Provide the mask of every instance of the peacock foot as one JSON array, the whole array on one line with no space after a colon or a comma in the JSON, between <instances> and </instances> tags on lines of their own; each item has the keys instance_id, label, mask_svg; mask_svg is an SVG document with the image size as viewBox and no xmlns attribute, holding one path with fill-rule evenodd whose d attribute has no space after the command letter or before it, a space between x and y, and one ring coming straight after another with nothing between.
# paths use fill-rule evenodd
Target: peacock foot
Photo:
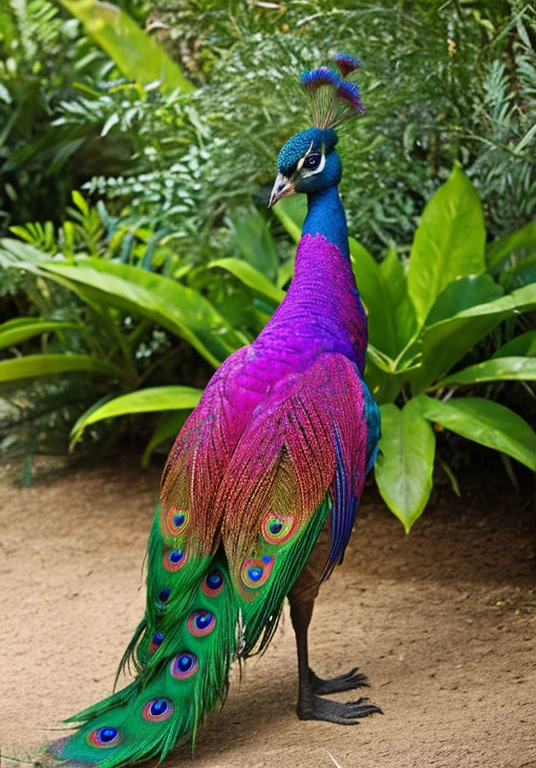
<instances>
[{"instance_id":1,"label":"peacock foot","mask_svg":"<svg viewBox=\"0 0 536 768\"><path fill-rule=\"evenodd\" d=\"M362 673L361 674L356 666L348 672L336 677L329 679L320 679L309 667L309 680L313 694L322 695L327 695L346 691L358 688L368 687L369 685L366 675Z\"/></svg>"},{"instance_id":2,"label":"peacock foot","mask_svg":"<svg viewBox=\"0 0 536 768\"><path fill-rule=\"evenodd\" d=\"M303 720L322 720L338 724L347 725L354 725L358 723L358 719L377 713L383 714L382 710L378 707L372 704L368 704L368 698L359 698L357 701L345 703L332 701L323 699L318 696L314 695L298 702L298 717Z\"/></svg>"}]
</instances>

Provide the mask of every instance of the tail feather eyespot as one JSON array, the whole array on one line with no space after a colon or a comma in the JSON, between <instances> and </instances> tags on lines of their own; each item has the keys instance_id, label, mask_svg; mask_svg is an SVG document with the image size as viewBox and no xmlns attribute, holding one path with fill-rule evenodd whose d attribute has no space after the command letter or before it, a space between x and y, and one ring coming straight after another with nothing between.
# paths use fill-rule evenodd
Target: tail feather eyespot
<instances>
[{"instance_id":1,"label":"tail feather eyespot","mask_svg":"<svg viewBox=\"0 0 536 768\"><path fill-rule=\"evenodd\" d=\"M273 512L269 512L265 517L262 523L262 534L266 541L271 544L280 544L284 543L290 539L294 533L297 525L295 518L291 515L287 516L280 516Z\"/></svg>"},{"instance_id":2,"label":"tail feather eyespot","mask_svg":"<svg viewBox=\"0 0 536 768\"><path fill-rule=\"evenodd\" d=\"M171 592L171 588L164 588L159 591L158 598L157 603L156 601L156 606L160 611L164 611L167 607L167 603L170 597Z\"/></svg>"},{"instance_id":3,"label":"tail feather eyespot","mask_svg":"<svg viewBox=\"0 0 536 768\"><path fill-rule=\"evenodd\" d=\"M99 748L109 748L117 746L120 742L120 735L118 729L108 726L95 729L88 734L87 739L88 742L91 746Z\"/></svg>"},{"instance_id":4,"label":"tail feather eyespot","mask_svg":"<svg viewBox=\"0 0 536 768\"><path fill-rule=\"evenodd\" d=\"M163 551L162 562L163 567L170 572L175 572L179 570L183 567L186 561L186 555L184 551L180 549L172 549L169 547L164 547Z\"/></svg>"},{"instance_id":5,"label":"tail feather eyespot","mask_svg":"<svg viewBox=\"0 0 536 768\"><path fill-rule=\"evenodd\" d=\"M191 634L197 637L202 637L207 635L212 632L216 625L216 616L210 611L199 610L192 613L188 620L188 628Z\"/></svg>"},{"instance_id":6,"label":"tail feather eyespot","mask_svg":"<svg viewBox=\"0 0 536 768\"><path fill-rule=\"evenodd\" d=\"M149 722L161 722L171 717L174 711L174 705L169 699L162 698L158 699L151 699L145 704L142 711L142 715L145 720Z\"/></svg>"},{"instance_id":7,"label":"tail feather eyespot","mask_svg":"<svg viewBox=\"0 0 536 768\"><path fill-rule=\"evenodd\" d=\"M170 667L170 674L176 679L186 679L194 675L197 671L199 667L199 662L196 655L187 651L183 651L172 660Z\"/></svg>"},{"instance_id":8,"label":"tail feather eyespot","mask_svg":"<svg viewBox=\"0 0 536 768\"><path fill-rule=\"evenodd\" d=\"M242 565L241 570L241 579L245 586L250 589L258 589L266 583L271 573L275 559L269 555L264 555L259 558L251 557L247 558Z\"/></svg>"},{"instance_id":9,"label":"tail feather eyespot","mask_svg":"<svg viewBox=\"0 0 536 768\"><path fill-rule=\"evenodd\" d=\"M159 648L163 641L164 637L163 633L157 632L152 638L149 647L149 652L154 653Z\"/></svg>"},{"instance_id":10,"label":"tail feather eyespot","mask_svg":"<svg viewBox=\"0 0 536 768\"><path fill-rule=\"evenodd\" d=\"M222 574L218 569L210 572L203 581L202 588L202 593L208 597L215 597L221 593L224 587L224 578Z\"/></svg>"},{"instance_id":11,"label":"tail feather eyespot","mask_svg":"<svg viewBox=\"0 0 536 768\"><path fill-rule=\"evenodd\" d=\"M188 511L179 509L176 505L171 505L166 511L162 510L161 517L162 534L168 534L174 537L180 536L185 533L188 527L190 517Z\"/></svg>"}]
</instances>

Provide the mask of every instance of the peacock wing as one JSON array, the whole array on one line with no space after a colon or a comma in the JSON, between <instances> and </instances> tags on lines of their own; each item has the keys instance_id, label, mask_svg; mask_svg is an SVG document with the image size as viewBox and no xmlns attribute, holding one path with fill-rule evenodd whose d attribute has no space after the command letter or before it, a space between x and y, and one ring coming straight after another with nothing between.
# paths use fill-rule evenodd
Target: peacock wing
<instances>
[{"instance_id":1,"label":"peacock wing","mask_svg":"<svg viewBox=\"0 0 536 768\"><path fill-rule=\"evenodd\" d=\"M367 461L367 402L370 396L353 363L341 354L325 353L305 372L286 377L254 413L231 458L220 487L218 502L224 509L222 533L230 572L243 605L245 655L263 648L270 639L283 601L305 564L321 529L329 516L332 541L325 576L341 560L351 532L366 473Z\"/></svg>"},{"instance_id":2,"label":"peacock wing","mask_svg":"<svg viewBox=\"0 0 536 768\"><path fill-rule=\"evenodd\" d=\"M152 664L151 644L154 637L164 634L170 641L191 598L220 544L223 509L217 500L220 485L233 452L246 425L255 401L245 393L239 383L251 359L251 348L245 346L226 360L210 381L197 407L192 413L179 434L171 451L163 473L161 499L149 539L146 614L126 653L124 662L133 658L138 670Z\"/></svg>"}]
</instances>

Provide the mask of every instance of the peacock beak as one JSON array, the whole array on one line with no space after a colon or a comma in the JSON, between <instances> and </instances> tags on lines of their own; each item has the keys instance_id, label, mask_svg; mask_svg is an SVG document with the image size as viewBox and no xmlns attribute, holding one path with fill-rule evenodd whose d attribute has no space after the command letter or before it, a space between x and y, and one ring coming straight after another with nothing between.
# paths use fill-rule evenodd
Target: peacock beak
<instances>
[{"instance_id":1,"label":"peacock beak","mask_svg":"<svg viewBox=\"0 0 536 768\"><path fill-rule=\"evenodd\" d=\"M272 189L269 202L267 207L272 207L275 203L284 197L291 195L295 192L295 186L293 181L282 174L283 173L278 173L276 180Z\"/></svg>"}]
</instances>

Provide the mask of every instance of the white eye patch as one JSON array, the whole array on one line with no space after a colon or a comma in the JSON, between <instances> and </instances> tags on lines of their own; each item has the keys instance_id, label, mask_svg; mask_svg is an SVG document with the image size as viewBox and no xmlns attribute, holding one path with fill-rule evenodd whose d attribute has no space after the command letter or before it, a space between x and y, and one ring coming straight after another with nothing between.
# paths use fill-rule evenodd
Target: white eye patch
<instances>
[{"instance_id":1,"label":"white eye patch","mask_svg":"<svg viewBox=\"0 0 536 768\"><path fill-rule=\"evenodd\" d=\"M303 169L303 165L309 153L308 153L298 161L297 167L297 171L300 171L303 178L311 176L320 173L325 168L326 158L324 154L321 155L321 159L318 168L314 169Z\"/></svg>"}]
</instances>

